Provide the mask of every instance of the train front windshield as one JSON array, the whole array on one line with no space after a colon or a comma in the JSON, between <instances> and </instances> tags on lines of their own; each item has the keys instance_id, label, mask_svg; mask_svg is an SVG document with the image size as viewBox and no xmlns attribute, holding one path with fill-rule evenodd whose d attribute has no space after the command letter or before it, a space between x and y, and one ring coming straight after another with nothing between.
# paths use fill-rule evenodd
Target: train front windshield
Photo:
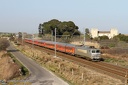
<instances>
[{"instance_id":1,"label":"train front windshield","mask_svg":"<svg viewBox=\"0 0 128 85\"><path fill-rule=\"evenodd\" d=\"M100 58L100 50L94 49L91 51L91 58L94 60L99 60Z\"/></svg>"},{"instance_id":2,"label":"train front windshield","mask_svg":"<svg viewBox=\"0 0 128 85\"><path fill-rule=\"evenodd\" d=\"M92 50L92 53L100 53L100 50Z\"/></svg>"}]
</instances>

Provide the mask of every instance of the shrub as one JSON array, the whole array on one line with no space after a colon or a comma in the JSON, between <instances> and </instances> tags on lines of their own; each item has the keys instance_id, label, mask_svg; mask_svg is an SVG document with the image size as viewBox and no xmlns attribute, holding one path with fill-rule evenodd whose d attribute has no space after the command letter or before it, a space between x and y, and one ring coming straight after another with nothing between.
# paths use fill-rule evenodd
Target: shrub
<instances>
[{"instance_id":1,"label":"shrub","mask_svg":"<svg viewBox=\"0 0 128 85\"><path fill-rule=\"evenodd\" d=\"M3 38L1 38L0 41L0 52L2 50L6 50L7 46L8 48L9 46L10 45L8 40Z\"/></svg>"},{"instance_id":2,"label":"shrub","mask_svg":"<svg viewBox=\"0 0 128 85\"><path fill-rule=\"evenodd\" d=\"M117 46L113 43L109 44L109 47L113 47Z\"/></svg>"}]
</instances>

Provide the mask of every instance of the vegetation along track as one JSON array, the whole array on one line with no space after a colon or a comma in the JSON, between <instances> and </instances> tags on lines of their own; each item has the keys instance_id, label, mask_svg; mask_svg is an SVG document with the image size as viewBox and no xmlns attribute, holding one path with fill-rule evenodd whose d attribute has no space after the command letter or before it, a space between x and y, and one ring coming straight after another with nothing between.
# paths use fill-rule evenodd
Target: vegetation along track
<instances>
[{"instance_id":1,"label":"vegetation along track","mask_svg":"<svg viewBox=\"0 0 128 85\"><path fill-rule=\"evenodd\" d=\"M125 80L128 79L128 74L127 76L128 70L128 68L125 68L118 66L103 62L104 61L99 62L95 62L89 61L85 59L80 58L70 55L60 52L57 52L57 56L63 58L61 59L65 59L79 64L80 65L87 67L91 69L93 69L99 72L106 74L115 78L120 79L123 81L127 81ZM29 46L33 47L37 49L42 50L47 53L51 55L54 55L55 53L55 51L53 50L48 49L43 47L35 46L36 45L32 46L31 44L25 43L23 43Z\"/></svg>"}]
</instances>

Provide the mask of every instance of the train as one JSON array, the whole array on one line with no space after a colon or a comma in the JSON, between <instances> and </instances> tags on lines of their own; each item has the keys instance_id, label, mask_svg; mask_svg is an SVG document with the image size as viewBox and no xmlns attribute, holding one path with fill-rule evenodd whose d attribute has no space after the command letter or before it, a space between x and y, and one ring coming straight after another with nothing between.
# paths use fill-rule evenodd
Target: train
<instances>
[{"instance_id":1,"label":"train","mask_svg":"<svg viewBox=\"0 0 128 85\"><path fill-rule=\"evenodd\" d=\"M39 40L26 38L23 40L27 43L33 44L39 46L47 48L52 49L54 50L56 46L56 50L61 52L76 56L76 55L89 60L96 61L100 61L101 57L101 54L100 49L95 48L93 47L87 46L83 46L77 45L66 43L56 42L43 40Z\"/></svg>"}]
</instances>

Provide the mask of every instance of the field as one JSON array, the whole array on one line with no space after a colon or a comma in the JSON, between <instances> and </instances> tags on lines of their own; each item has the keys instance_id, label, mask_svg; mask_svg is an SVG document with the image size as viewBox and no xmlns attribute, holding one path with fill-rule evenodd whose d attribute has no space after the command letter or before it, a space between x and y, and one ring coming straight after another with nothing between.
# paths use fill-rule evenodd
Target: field
<instances>
[{"instance_id":1,"label":"field","mask_svg":"<svg viewBox=\"0 0 128 85\"><path fill-rule=\"evenodd\" d=\"M98 44L97 42L91 42L87 41L86 40L85 45L94 46L97 48L102 48L102 46L106 49L101 49L102 55L102 56L105 60L105 62L106 62L117 65L127 67L128 69L128 43L126 43L122 41L118 42L112 41L108 40L110 41L106 40L108 41L103 41ZM74 44L79 45L83 43L79 42L72 42L72 44Z\"/></svg>"},{"instance_id":2,"label":"field","mask_svg":"<svg viewBox=\"0 0 128 85\"><path fill-rule=\"evenodd\" d=\"M119 80L97 72L93 70L89 69L85 67L83 67L77 64L76 63L61 59L62 58L57 58L53 57L53 55L48 54L41 51L42 50L32 49L32 46L30 47L26 45L22 46L23 45L17 46L16 47L20 50L30 58L31 58L42 66L48 69L57 75L62 78L66 81L69 82L70 85L115 85L122 84L124 83Z\"/></svg>"},{"instance_id":3,"label":"field","mask_svg":"<svg viewBox=\"0 0 128 85\"><path fill-rule=\"evenodd\" d=\"M126 67L128 68L128 49L118 48L112 48L110 49L102 49L102 56L105 60L107 62L117 65L121 66Z\"/></svg>"},{"instance_id":4,"label":"field","mask_svg":"<svg viewBox=\"0 0 128 85\"><path fill-rule=\"evenodd\" d=\"M19 85L23 85L19 83L24 83L19 81L23 80L29 76L29 73L27 69L13 56L10 52L2 51L0 53L0 85L15 85L13 84Z\"/></svg>"},{"instance_id":5,"label":"field","mask_svg":"<svg viewBox=\"0 0 128 85\"><path fill-rule=\"evenodd\" d=\"M20 67L11 57L11 56L4 51L0 52L0 80L2 80L6 81L14 78L20 76L22 72L18 69L20 69Z\"/></svg>"}]
</instances>

